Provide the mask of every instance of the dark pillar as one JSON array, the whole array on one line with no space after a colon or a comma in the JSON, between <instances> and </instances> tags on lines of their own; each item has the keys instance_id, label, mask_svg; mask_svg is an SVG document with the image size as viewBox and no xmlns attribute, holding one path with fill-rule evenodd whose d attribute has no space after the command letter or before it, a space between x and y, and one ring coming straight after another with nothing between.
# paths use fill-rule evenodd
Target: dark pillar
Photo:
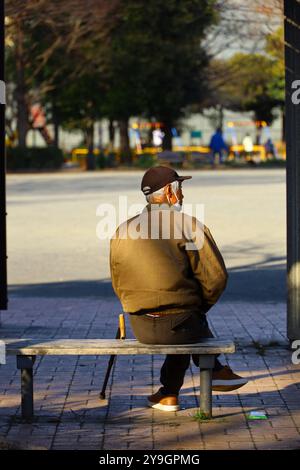
<instances>
[{"instance_id":1,"label":"dark pillar","mask_svg":"<svg viewBox=\"0 0 300 470\"><path fill-rule=\"evenodd\" d=\"M17 355L17 368L21 370L21 408L22 418L26 420L31 420L34 415L34 407L33 384L33 367L36 357L34 356L27 356Z\"/></svg>"},{"instance_id":2,"label":"dark pillar","mask_svg":"<svg viewBox=\"0 0 300 470\"><path fill-rule=\"evenodd\" d=\"M287 285L288 289L287 310L287 324L288 338L292 340L300 338L300 0L284 0L285 29L285 59L286 81L286 135L287 157Z\"/></svg>"},{"instance_id":3,"label":"dark pillar","mask_svg":"<svg viewBox=\"0 0 300 470\"><path fill-rule=\"evenodd\" d=\"M6 243L6 198L5 175L6 170L5 159L5 94L4 71L4 0L0 0L0 310L7 310L7 288Z\"/></svg>"}]
</instances>

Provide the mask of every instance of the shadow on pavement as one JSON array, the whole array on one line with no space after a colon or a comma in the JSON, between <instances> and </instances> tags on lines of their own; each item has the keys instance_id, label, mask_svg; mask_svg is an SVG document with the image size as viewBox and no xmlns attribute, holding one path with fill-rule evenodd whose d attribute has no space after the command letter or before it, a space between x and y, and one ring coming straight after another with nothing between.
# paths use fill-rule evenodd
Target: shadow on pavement
<instances>
[{"instance_id":1,"label":"shadow on pavement","mask_svg":"<svg viewBox=\"0 0 300 470\"><path fill-rule=\"evenodd\" d=\"M60 282L18 285L14 284L8 286L9 295L21 297L71 298L79 298L88 297L90 298L111 297L115 296L110 279L106 279L102 280L79 280Z\"/></svg>"},{"instance_id":2,"label":"shadow on pavement","mask_svg":"<svg viewBox=\"0 0 300 470\"><path fill-rule=\"evenodd\" d=\"M258 302L285 302L286 298L286 269L285 264L278 262L269 267L257 265L251 266L242 266L237 268L229 269L229 278L226 290L222 296L222 300L229 301ZM104 279L102 280L78 280L70 281L20 285L14 284L9 285L9 295L16 297L77 298L82 298L86 297L93 298L106 298L115 296L110 279Z\"/></svg>"}]
</instances>

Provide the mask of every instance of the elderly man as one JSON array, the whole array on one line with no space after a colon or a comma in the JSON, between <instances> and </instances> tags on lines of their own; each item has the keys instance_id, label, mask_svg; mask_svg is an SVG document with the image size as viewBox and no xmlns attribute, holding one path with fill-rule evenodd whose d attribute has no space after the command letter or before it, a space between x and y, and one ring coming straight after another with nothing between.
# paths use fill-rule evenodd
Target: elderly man
<instances>
[{"instance_id":1,"label":"elderly man","mask_svg":"<svg viewBox=\"0 0 300 470\"><path fill-rule=\"evenodd\" d=\"M157 166L146 171L141 182L141 189L145 195L148 203L141 213L120 225L111 240L110 255L110 264L113 288L121 302L124 312L128 313L134 335L140 342L150 344L180 344L197 342L206 337L213 337L206 319L206 313L218 300L226 286L228 276L223 259L208 228L193 217L181 212L183 198L182 182L192 176L180 176L172 168ZM176 411L180 409L178 395L184 381L185 373L190 363L190 355L167 355L161 369L160 380L162 385L157 392L148 397L148 406L165 411ZM214 391L230 391L238 388L247 383L245 379L237 375L227 366L223 366L216 357L212 386ZM198 365L198 355L192 355L193 362Z\"/></svg>"}]
</instances>

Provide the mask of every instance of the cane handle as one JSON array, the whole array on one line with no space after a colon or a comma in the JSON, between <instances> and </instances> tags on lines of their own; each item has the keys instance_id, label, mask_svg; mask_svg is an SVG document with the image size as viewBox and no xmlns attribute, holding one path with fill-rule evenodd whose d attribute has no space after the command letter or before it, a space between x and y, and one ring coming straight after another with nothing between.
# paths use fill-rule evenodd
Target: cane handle
<instances>
[{"instance_id":1,"label":"cane handle","mask_svg":"<svg viewBox=\"0 0 300 470\"><path fill-rule=\"evenodd\" d=\"M120 339L125 339L126 337L126 330L124 314L119 314L119 319L120 335Z\"/></svg>"}]
</instances>

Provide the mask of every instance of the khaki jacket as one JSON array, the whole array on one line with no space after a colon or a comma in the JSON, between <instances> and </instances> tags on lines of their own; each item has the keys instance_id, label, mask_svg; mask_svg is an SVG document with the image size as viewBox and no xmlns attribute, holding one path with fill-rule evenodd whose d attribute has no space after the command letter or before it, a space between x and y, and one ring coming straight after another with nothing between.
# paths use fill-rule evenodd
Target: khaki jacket
<instances>
[{"instance_id":1,"label":"khaki jacket","mask_svg":"<svg viewBox=\"0 0 300 470\"><path fill-rule=\"evenodd\" d=\"M112 286L122 305L124 312L133 313L146 309L157 311L161 308L177 307L181 308L198 307L205 313L216 303L226 286L228 276L224 261L208 228L193 217L178 211L168 205L148 204L140 214L128 220L119 226L110 242L110 263Z\"/></svg>"}]
</instances>

